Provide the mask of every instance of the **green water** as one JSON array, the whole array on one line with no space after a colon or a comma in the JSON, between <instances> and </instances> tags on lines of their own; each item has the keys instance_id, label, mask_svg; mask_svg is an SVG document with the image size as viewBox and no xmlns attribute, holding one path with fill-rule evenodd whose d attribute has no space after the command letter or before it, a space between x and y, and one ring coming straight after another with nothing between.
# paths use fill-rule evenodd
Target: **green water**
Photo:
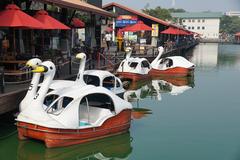
<instances>
[{"instance_id":1,"label":"green water","mask_svg":"<svg viewBox=\"0 0 240 160\"><path fill-rule=\"evenodd\" d=\"M240 159L240 76L240 45L228 45L204 44L196 47L193 52L186 56L197 65L195 72L194 77L186 79L158 79L154 81L146 82L139 86L133 86L129 92L128 99L133 103L134 109L134 119L131 126L130 133L82 145L77 145L64 148L48 149L40 142L30 140L18 142L16 133L14 134L15 127L9 123L1 122L0 135L4 136L11 133L14 133L8 137L3 137L0 140L0 160L10 159L27 160L35 160L46 159L57 160L61 159L74 160L120 159L139 160L145 160L149 159L158 160L162 159L167 160L230 160L236 160Z\"/></svg>"}]
</instances>

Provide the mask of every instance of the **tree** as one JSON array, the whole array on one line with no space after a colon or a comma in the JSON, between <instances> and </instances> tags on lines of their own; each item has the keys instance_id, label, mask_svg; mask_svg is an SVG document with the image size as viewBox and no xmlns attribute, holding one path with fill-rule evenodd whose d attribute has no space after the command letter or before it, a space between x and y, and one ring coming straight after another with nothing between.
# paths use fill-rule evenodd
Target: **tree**
<instances>
[{"instance_id":1,"label":"tree","mask_svg":"<svg viewBox=\"0 0 240 160\"><path fill-rule=\"evenodd\" d=\"M187 11L181 8L170 8L168 9L170 13L182 13Z\"/></svg>"},{"instance_id":2,"label":"tree","mask_svg":"<svg viewBox=\"0 0 240 160\"><path fill-rule=\"evenodd\" d=\"M172 18L172 17L168 9L161 8L159 5L158 7L157 7L154 9L147 9L149 8L142 9L143 12L150 15L160 19L167 20L171 20Z\"/></svg>"},{"instance_id":3,"label":"tree","mask_svg":"<svg viewBox=\"0 0 240 160\"><path fill-rule=\"evenodd\" d=\"M224 16L221 18L220 27L220 32L225 33L232 34L236 34L234 33L240 32L240 18L236 16L231 17L229 16Z\"/></svg>"}]
</instances>

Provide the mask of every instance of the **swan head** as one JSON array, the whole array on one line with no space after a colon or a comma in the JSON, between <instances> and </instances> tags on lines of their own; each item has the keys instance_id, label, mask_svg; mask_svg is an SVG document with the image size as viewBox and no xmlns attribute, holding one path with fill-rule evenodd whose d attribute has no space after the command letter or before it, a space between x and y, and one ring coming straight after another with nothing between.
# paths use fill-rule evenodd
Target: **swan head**
<instances>
[{"instance_id":1,"label":"swan head","mask_svg":"<svg viewBox=\"0 0 240 160\"><path fill-rule=\"evenodd\" d=\"M132 52L132 48L130 47L126 47L125 52L127 53Z\"/></svg>"},{"instance_id":2,"label":"swan head","mask_svg":"<svg viewBox=\"0 0 240 160\"><path fill-rule=\"evenodd\" d=\"M28 60L26 64L26 67L34 69L42 63L42 61L38 58L35 58Z\"/></svg>"},{"instance_id":3,"label":"swan head","mask_svg":"<svg viewBox=\"0 0 240 160\"><path fill-rule=\"evenodd\" d=\"M76 56L76 58L81 60L86 59L86 54L84 53L78 53Z\"/></svg>"},{"instance_id":4,"label":"swan head","mask_svg":"<svg viewBox=\"0 0 240 160\"><path fill-rule=\"evenodd\" d=\"M158 51L159 53L163 53L164 49L161 45L159 48L158 46Z\"/></svg>"},{"instance_id":5,"label":"swan head","mask_svg":"<svg viewBox=\"0 0 240 160\"><path fill-rule=\"evenodd\" d=\"M35 73L42 73L46 75L47 74L55 74L56 69L54 63L50 61L46 61L42 63L35 68L32 72Z\"/></svg>"}]
</instances>

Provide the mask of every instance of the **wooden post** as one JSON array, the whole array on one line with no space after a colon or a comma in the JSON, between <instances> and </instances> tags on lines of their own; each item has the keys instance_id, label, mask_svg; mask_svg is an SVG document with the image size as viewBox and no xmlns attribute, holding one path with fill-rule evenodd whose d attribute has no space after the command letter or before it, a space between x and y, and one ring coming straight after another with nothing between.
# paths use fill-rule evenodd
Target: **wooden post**
<instances>
[{"instance_id":1,"label":"wooden post","mask_svg":"<svg viewBox=\"0 0 240 160\"><path fill-rule=\"evenodd\" d=\"M4 68L2 65L0 68L0 81L1 93L4 93L5 91L4 77Z\"/></svg>"}]
</instances>

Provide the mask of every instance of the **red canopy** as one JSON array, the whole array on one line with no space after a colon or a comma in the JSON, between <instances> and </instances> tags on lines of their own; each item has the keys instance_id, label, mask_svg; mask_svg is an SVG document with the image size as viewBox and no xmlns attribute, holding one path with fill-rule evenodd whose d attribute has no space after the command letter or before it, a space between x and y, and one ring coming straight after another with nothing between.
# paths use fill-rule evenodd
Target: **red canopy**
<instances>
[{"instance_id":1,"label":"red canopy","mask_svg":"<svg viewBox=\"0 0 240 160\"><path fill-rule=\"evenodd\" d=\"M235 34L236 37L240 37L240 32L239 32Z\"/></svg>"},{"instance_id":2,"label":"red canopy","mask_svg":"<svg viewBox=\"0 0 240 160\"><path fill-rule=\"evenodd\" d=\"M85 27L85 23L78 18L74 18L73 17L72 22L73 27L78 28L84 28Z\"/></svg>"},{"instance_id":3,"label":"red canopy","mask_svg":"<svg viewBox=\"0 0 240 160\"><path fill-rule=\"evenodd\" d=\"M189 33L181 29L170 27L169 28L161 32L162 34L166 34L181 35L189 35Z\"/></svg>"},{"instance_id":4,"label":"red canopy","mask_svg":"<svg viewBox=\"0 0 240 160\"><path fill-rule=\"evenodd\" d=\"M44 27L42 23L20 10L20 8L14 4L11 4L7 5L6 9L0 12L0 27L8 27L25 28L31 28L40 29Z\"/></svg>"},{"instance_id":5,"label":"red canopy","mask_svg":"<svg viewBox=\"0 0 240 160\"><path fill-rule=\"evenodd\" d=\"M134 32L141 31L152 31L152 28L148 26L141 21L138 21L138 23L131 26L127 28L125 26L124 31Z\"/></svg>"},{"instance_id":6,"label":"red canopy","mask_svg":"<svg viewBox=\"0 0 240 160\"><path fill-rule=\"evenodd\" d=\"M104 30L107 32L112 32L113 30L113 28L109 27L108 27Z\"/></svg>"},{"instance_id":7,"label":"red canopy","mask_svg":"<svg viewBox=\"0 0 240 160\"><path fill-rule=\"evenodd\" d=\"M42 10L38 11L34 17L39 21L44 24L44 29L50 29L48 30L57 29L65 30L70 29L70 28L62 23L55 19L50 16L49 16L48 12L45 11L45 10Z\"/></svg>"}]
</instances>

